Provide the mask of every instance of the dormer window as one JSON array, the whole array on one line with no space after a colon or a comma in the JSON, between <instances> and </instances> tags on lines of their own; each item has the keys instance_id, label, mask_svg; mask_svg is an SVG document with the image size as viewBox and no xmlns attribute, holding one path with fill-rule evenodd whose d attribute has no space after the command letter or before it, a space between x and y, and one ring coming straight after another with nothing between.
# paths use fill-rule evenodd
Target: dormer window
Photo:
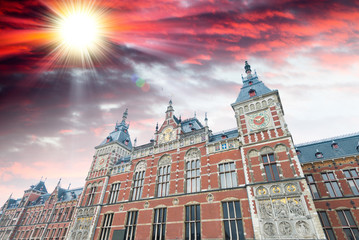
<instances>
[{"instance_id":1,"label":"dormer window","mask_svg":"<svg viewBox=\"0 0 359 240\"><path fill-rule=\"evenodd\" d=\"M254 82L250 81L247 83L251 86L253 83Z\"/></svg>"},{"instance_id":2,"label":"dormer window","mask_svg":"<svg viewBox=\"0 0 359 240\"><path fill-rule=\"evenodd\" d=\"M315 152L315 157L318 159L323 158L323 153L318 151L318 149L316 153Z\"/></svg>"},{"instance_id":3,"label":"dormer window","mask_svg":"<svg viewBox=\"0 0 359 240\"><path fill-rule=\"evenodd\" d=\"M224 134L220 137L223 139L226 139L227 137L228 136Z\"/></svg>"},{"instance_id":4,"label":"dormer window","mask_svg":"<svg viewBox=\"0 0 359 240\"><path fill-rule=\"evenodd\" d=\"M296 148L296 153L298 156L301 155L301 151L297 149Z\"/></svg>"},{"instance_id":5,"label":"dormer window","mask_svg":"<svg viewBox=\"0 0 359 240\"><path fill-rule=\"evenodd\" d=\"M191 128L193 124L191 123L189 123L189 125Z\"/></svg>"},{"instance_id":6,"label":"dormer window","mask_svg":"<svg viewBox=\"0 0 359 240\"><path fill-rule=\"evenodd\" d=\"M332 149L338 149L339 147L338 143L337 143L333 141L331 145Z\"/></svg>"},{"instance_id":7,"label":"dormer window","mask_svg":"<svg viewBox=\"0 0 359 240\"><path fill-rule=\"evenodd\" d=\"M356 147L357 151L359 152L359 141Z\"/></svg>"},{"instance_id":8,"label":"dormer window","mask_svg":"<svg viewBox=\"0 0 359 240\"><path fill-rule=\"evenodd\" d=\"M256 91L252 89L249 91L249 96L252 97L256 96Z\"/></svg>"},{"instance_id":9,"label":"dormer window","mask_svg":"<svg viewBox=\"0 0 359 240\"><path fill-rule=\"evenodd\" d=\"M106 142L106 143L110 142L110 136L108 136Z\"/></svg>"}]
</instances>

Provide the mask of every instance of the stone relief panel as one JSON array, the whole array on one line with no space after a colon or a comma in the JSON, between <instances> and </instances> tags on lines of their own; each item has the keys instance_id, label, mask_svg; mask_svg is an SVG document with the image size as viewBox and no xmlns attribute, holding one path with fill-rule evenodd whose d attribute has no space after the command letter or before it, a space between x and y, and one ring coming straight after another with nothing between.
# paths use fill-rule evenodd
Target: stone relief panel
<instances>
[{"instance_id":1,"label":"stone relief panel","mask_svg":"<svg viewBox=\"0 0 359 240\"><path fill-rule=\"evenodd\" d=\"M306 208L304 197L299 188L298 182L280 183L276 182L271 184L264 184L255 188L254 190L261 231L264 236L269 239L298 239L299 236L304 239L311 239L315 234L311 226L312 222L308 216L309 212Z\"/></svg>"},{"instance_id":2,"label":"stone relief panel","mask_svg":"<svg viewBox=\"0 0 359 240\"><path fill-rule=\"evenodd\" d=\"M188 161L195 160L200 158L200 153L199 149L194 148L192 149L191 149L187 152L185 156L185 160Z\"/></svg>"},{"instance_id":3,"label":"stone relief panel","mask_svg":"<svg viewBox=\"0 0 359 240\"><path fill-rule=\"evenodd\" d=\"M136 166L135 170L136 172L139 171L145 171L146 169L146 161L143 160L139 162L138 163Z\"/></svg>"},{"instance_id":4,"label":"stone relief panel","mask_svg":"<svg viewBox=\"0 0 359 240\"><path fill-rule=\"evenodd\" d=\"M169 155L165 155L161 157L158 163L159 166L163 166L171 164L171 157Z\"/></svg>"},{"instance_id":5,"label":"stone relief panel","mask_svg":"<svg viewBox=\"0 0 359 240\"><path fill-rule=\"evenodd\" d=\"M88 236L92 221L95 214L95 207L86 207L88 208L84 208L78 209L76 216L76 219L71 231L71 235L70 233L71 239L77 239L81 240L86 239L90 236Z\"/></svg>"}]
</instances>

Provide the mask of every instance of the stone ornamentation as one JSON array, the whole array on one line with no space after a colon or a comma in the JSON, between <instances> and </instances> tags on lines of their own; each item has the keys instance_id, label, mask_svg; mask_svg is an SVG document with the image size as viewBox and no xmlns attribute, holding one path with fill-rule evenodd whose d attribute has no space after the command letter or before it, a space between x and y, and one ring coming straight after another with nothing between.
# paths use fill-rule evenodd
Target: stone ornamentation
<instances>
[{"instance_id":1,"label":"stone ornamentation","mask_svg":"<svg viewBox=\"0 0 359 240\"><path fill-rule=\"evenodd\" d=\"M292 227L290 223L286 221L282 221L284 222L280 222L278 226L279 230L279 232L281 235L288 236L292 234Z\"/></svg>"},{"instance_id":2,"label":"stone ornamentation","mask_svg":"<svg viewBox=\"0 0 359 240\"><path fill-rule=\"evenodd\" d=\"M269 236L272 236L276 235L276 231L275 224L271 222L268 222L263 225L263 230L265 234Z\"/></svg>"}]
</instances>

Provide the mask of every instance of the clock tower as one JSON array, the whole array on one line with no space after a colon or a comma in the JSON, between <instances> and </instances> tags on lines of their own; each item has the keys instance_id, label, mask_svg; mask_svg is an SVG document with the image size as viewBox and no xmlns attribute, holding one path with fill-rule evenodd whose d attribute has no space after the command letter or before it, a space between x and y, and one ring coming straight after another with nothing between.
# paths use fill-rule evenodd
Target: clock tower
<instances>
[{"instance_id":1,"label":"clock tower","mask_svg":"<svg viewBox=\"0 0 359 240\"><path fill-rule=\"evenodd\" d=\"M246 60L245 65L246 76L242 77L243 85L236 100L232 105L236 118L240 141L242 145L240 149L244 168L246 186L255 235L255 239L325 239L321 224L316 213L312 197L305 180L294 146L291 135L284 119L284 113L278 91L269 89L258 77L256 73L253 74L250 66Z\"/></svg>"}]
</instances>

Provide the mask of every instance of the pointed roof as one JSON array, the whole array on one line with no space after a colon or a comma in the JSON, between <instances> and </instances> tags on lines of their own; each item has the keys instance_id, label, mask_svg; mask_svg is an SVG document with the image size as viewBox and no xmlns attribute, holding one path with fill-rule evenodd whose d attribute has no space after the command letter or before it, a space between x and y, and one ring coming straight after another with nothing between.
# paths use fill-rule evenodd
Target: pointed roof
<instances>
[{"instance_id":1,"label":"pointed roof","mask_svg":"<svg viewBox=\"0 0 359 240\"><path fill-rule=\"evenodd\" d=\"M243 85L237 98L235 102L236 103L244 102L245 101L250 99L254 97L260 96L268 93L276 91L277 90L272 90L267 87L263 82L259 80L257 75L256 73L252 74L250 66L246 60L245 62L245 68L247 75L246 77L242 77ZM255 95L253 95L249 94L253 91L255 91Z\"/></svg>"},{"instance_id":2,"label":"pointed roof","mask_svg":"<svg viewBox=\"0 0 359 240\"><path fill-rule=\"evenodd\" d=\"M114 142L114 141L118 142L126 148L130 150L132 149L132 144L130 138L129 131L128 133L129 125L130 124L126 124L126 121L128 113L128 109L127 108L123 115L122 121L119 123L117 122L114 129L98 147L106 144L107 143Z\"/></svg>"},{"instance_id":3,"label":"pointed roof","mask_svg":"<svg viewBox=\"0 0 359 240\"><path fill-rule=\"evenodd\" d=\"M44 181L40 180L39 183L38 183L35 185L31 185L29 190L34 190L38 191L42 193L48 193L46 188L45 183Z\"/></svg>"}]
</instances>

